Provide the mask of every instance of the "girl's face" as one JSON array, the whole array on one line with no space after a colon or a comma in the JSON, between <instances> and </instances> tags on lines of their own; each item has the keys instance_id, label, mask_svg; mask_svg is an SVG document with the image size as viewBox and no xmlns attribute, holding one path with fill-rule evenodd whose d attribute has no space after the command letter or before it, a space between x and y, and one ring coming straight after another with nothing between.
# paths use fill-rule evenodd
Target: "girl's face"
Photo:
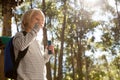
<instances>
[{"instance_id":1,"label":"girl's face","mask_svg":"<svg viewBox=\"0 0 120 80\"><path fill-rule=\"evenodd\" d=\"M40 13L34 13L31 18L30 22L29 23L29 28L28 32L32 30L31 29L35 26L33 25L38 24L40 28L43 28L44 26L45 21L44 16Z\"/></svg>"}]
</instances>

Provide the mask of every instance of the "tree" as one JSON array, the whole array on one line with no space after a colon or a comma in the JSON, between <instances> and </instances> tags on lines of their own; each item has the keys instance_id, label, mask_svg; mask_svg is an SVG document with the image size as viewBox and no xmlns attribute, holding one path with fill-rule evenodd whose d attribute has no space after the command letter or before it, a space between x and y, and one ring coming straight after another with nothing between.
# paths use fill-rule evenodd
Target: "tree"
<instances>
[{"instance_id":1,"label":"tree","mask_svg":"<svg viewBox=\"0 0 120 80\"><path fill-rule=\"evenodd\" d=\"M62 80L63 78L63 71L62 73L63 69L62 71L63 65L62 67L63 57L63 51L64 47L63 49L64 41L64 36L66 24L67 17L66 19L67 14L66 16L67 10L67 6L66 8L67 4L67 1L65 1L67 0L63 1L64 5L63 10L63 16L64 14L63 21L62 29L61 36L62 36L61 39L61 47L60 51L59 60L58 73L58 80Z\"/></svg>"},{"instance_id":2,"label":"tree","mask_svg":"<svg viewBox=\"0 0 120 80\"><path fill-rule=\"evenodd\" d=\"M3 31L2 35L5 36L11 36L11 19L13 15L12 14L12 8L15 8L17 5L18 3L18 5L24 1L22 0L18 1L20 0L17 1L13 0L2 0L2 13L4 18L3 23Z\"/></svg>"},{"instance_id":3,"label":"tree","mask_svg":"<svg viewBox=\"0 0 120 80\"><path fill-rule=\"evenodd\" d=\"M115 8L109 4L109 0L100 0L104 3L99 6L101 10L101 16L108 16L108 21L106 21L102 19L95 21L92 18L95 12L94 12L93 8L86 6L86 4L85 0L73 0L75 1L69 0L63 0L59 1L53 0L49 1L49 0L34 1L30 0L25 0L25 6L20 8L19 11L20 9L21 14L18 14L17 9L14 8L16 14L16 18L13 19L15 20L17 25L19 26L20 20L21 15L27 9L34 8L34 6L38 6L37 7L42 9L46 17L46 21L44 29L44 44L46 47L47 43L47 36L48 38L47 32L50 32L50 35L52 35L52 41L55 46L55 52L56 52L55 56L47 65L47 76L48 80L53 80L51 79L58 80L107 80L116 79L114 80L119 80L120 71L119 66L119 56L120 50L119 52L120 46L119 47L120 42L119 37L120 37L119 33L120 33L119 27L120 17L119 10L118 10L120 2L119 0L115 0L115 4L116 8ZM100 33L102 34L99 37L100 41L97 41L97 37L94 35ZM107 53L103 55L102 55L100 60L98 57L96 59L96 54L99 55L103 53ZM91 55L86 55L87 51L93 54ZM26 3L28 3L28 7L27 5ZM110 14L111 16L107 15ZM109 60L108 58L109 55Z\"/></svg>"},{"instance_id":4,"label":"tree","mask_svg":"<svg viewBox=\"0 0 120 80\"><path fill-rule=\"evenodd\" d=\"M2 36L11 36L11 19L13 15L12 14L12 8L14 8L18 5L19 5L24 1L22 0L18 1L20 0L15 1L17 0L1 0L2 10L2 15L4 19L3 20L3 27ZM4 75L4 70L3 72L4 69L4 57L3 52L4 54L3 50L3 48L1 52L3 54L0 54L0 59L2 60L0 60L2 65L1 66L0 70L1 69L0 71L2 72L2 74L1 72L2 78L2 80L5 80Z\"/></svg>"},{"instance_id":5,"label":"tree","mask_svg":"<svg viewBox=\"0 0 120 80\"><path fill-rule=\"evenodd\" d=\"M75 32L76 30L75 35L76 40L77 52L76 56L78 57L76 57L77 63L78 78L78 80L83 80L84 75L83 74L83 59L85 56L84 57L85 53L84 55L85 51L85 45L87 45L87 39L86 41L87 36L85 36L89 31L93 31L91 30L93 29L99 24L94 25L92 24L93 22L91 19L92 12L87 11L85 8L84 1L80 0L79 2L80 2L79 8L80 6L79 10L74 11L76 12L75 16L74 21L76 27Z\"/></svg>"},{"instance_id":6,"label":"tree","mask_svg":"<svg viewBox=\"0 0 120 80\"><path fill-rule=\"evenodd\" d=\"M114 79L119 80L120 78L120 76L117 75L120 75L120 64L119 59L120 61L120 56L116 56L112 62L111 61L111 65L115 68L112 68L115 70L115 74L118 76L113 75L114 77Z\"/></svg>"},{"instance_id":7,"label":"tree","mask_svg":"<svg viewBox=\"0 0 120 80\"><path fill-rule=\"evenodd\" d=\"M113 80L110 70L108 62L105 55L102 55L101 59L104 60L104 64L103 62L104 66L106 66L107 72L109 79L109 80Z\"/></svg>"},{"instance_id":8,"label":"tree","mask_svg":"<svg viewBox=\"0 0 120 80\"><path fill-rule=\"evenodd\" d=\"M46 64L47 68L47 76L48 80L52 80L51 70L50 61ZM47 33L46 24L46 22L43 30L44 40L44 49L47 44L47 40L48 42L47 37ZM45 11L46 7L46 3L45 0L42 0L42 6L43 8L42 9L45 16L46 16L46 9Z\"/></svg>"}]
</instances>

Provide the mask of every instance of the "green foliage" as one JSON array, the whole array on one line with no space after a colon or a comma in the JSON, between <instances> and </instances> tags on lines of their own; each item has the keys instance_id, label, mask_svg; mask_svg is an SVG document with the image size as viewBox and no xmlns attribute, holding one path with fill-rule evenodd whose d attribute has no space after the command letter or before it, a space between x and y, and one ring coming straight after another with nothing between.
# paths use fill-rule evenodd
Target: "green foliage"
<instances>
[{"instance_id":1,"label":"green foliage","mask_svg":"<svg viewBox=\"0 0 120 80\"><path fill-rule=\"evenodd\" d=\"M103 77L106 76L105 72L100 70L93 70L92 72L91 70L90 76L91 76L90 80L102 80Z\"/></svg>"},{"instance_id":2,"label":"green foliage","mask_svg":"<svg viewBox=\"0 0 120 80\"><path fill-rule=\"evenodd\" d=\"M47 30L51 32L52 38L54 42L55 48L58 44L59 46L57 58L56 60L58 61L59 51L60 53L60 46L61 37L63 37L64 36L60 36L62 32L63 22L64 18L64 14L66 11L66 19L65 34L64 49L63 53L64 51L63 69L64 70L63 73L64 77L63 80L73 80L73 75L75 75L75 80L76 80L80 77L78 74L79 72L77 66L78 62L77 58L83 59L82 60L82 65L79 66L83 66L82 68L83 76L83 80L85 80L87 74L89 78L89 80L109 80L110 78L110 76L112 76L114 80L119 80L120 78L120 55L119 57L120 51L120 29L118 26L119 22L117 17L116 19L116 11L106 0L105 2L101 9L103 10L102 14L105 15L109 13L111 13L111 14L114 18L107 21L96 21L92 20L92 15L93 17L94 13L92 10L87 10L87 8L85 5L83 9L82 3L81 5L80 5L76 8L77 5L75 5L76 2L69 0L66 1L66 6L62 5L65 0L58 1L52 0L47 0L46 3L45 9L46 19L46 26ZM27 10L30 9L30 4L31 4L29 0L25 0L25 2L21 5L16 8L15 12L17 24L20 24L22 14ZM95 29L99 29L100 30L102 34L100 37L100 41L96 41L96 37L94 34L97 34L97 32L95 33ZM38 8L43 9L42 3L40 2L33 3L33 4L37 5ZM100 51L101 54L105 52L108 53L101 56L97 56L99 57L97 58L94 56L98 55L97 51ZM51 59L51 66L53 72L54 70L54 63ZM88 51L94 55L87 56L85 53L87 51ZM119 2L117 3L120 4L120 0L115 0ZM2 22L2 18L0 15L1 22ZM80 46L80 53L78 53L79 49ZM81 56L77 54L81 54L83 56ZM89 35L87 37L87 34L91 34ZM73 74L73 69L75 70ZM57 61L57 63L56 65L58 65L58 63ZM2 25L2 23L0 25L1 25L0 28ZM66 10L64 8L65 6ZM57 66L57 70L58 68L58 66ZM72 6L74 5L75 7ZM100 29L99 27L100 25Z\"/></svg>"},{"instance_id":3,"label":"green foliage","mask_svg":"<svg viewBox=\"0 0 120 80\"><path fill-rule=\"evenodd\" d=\"M116 69L120 70L120 56L119 56L115 57L115 58L111 64L113 64L116 68Z\"/></svg>"}]
</instances>

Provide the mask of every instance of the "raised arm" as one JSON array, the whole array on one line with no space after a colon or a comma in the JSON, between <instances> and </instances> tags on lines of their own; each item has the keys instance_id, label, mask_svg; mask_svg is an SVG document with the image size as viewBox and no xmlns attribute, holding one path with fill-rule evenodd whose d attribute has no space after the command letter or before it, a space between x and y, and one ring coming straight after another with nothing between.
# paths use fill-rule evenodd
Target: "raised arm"
<instances>
[{"instance_id":1,"label":"raised arm","mask_svg":"<svg viewBox=\"0 0 120 80\"><path fill-rule=\"evenodd\" d=\"M13 44L15 48L21 51L22 51L30 45L33 40L34 40L37 35L37 33L39 30L40 29L38 25L36 24L30 32L29 32L24 36L22 32L17 33L14 38L13 40Z\"/></svg>"}]
</instances>

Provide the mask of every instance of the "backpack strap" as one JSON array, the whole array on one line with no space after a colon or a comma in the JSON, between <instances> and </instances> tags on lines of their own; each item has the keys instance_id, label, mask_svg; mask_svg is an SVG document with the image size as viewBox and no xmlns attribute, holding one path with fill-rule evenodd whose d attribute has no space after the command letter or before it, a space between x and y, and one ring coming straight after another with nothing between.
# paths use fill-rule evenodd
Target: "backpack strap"
<instances>
[{"instance_id":1,"label":"backpack strap","mask_svg":"<svg viewBox=\"0 0 120 80\"><path fill-rule=\"evenodd\" d=\"M17 69L22 58L24 58L24 57L26 54L28 50L29 46L27 48L22 51L20 51L18 52L18 56L15 62L15 71L17 75ZM24 36L28 33L24 31L22 32Z\"/></svg>"},{"instance_id":2,"label":"backpack strap","mask_svg":"<svg viewBox=\"0 0 120 80\"><path fill-rule=\"evenodd\" d=\"M22 31L22 32L24 36L28 33L26 31Z\"/></svg>"}]
</instances>

